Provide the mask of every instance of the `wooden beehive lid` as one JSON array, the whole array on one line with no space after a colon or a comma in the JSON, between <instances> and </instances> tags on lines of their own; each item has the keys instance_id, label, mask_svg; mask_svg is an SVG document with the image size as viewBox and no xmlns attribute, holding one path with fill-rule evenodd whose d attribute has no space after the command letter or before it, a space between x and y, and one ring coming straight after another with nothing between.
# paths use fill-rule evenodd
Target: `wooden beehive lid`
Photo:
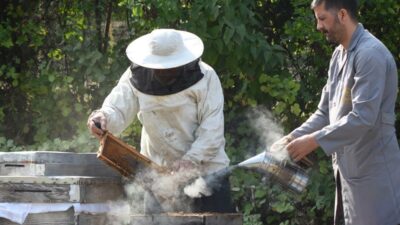
<instances>
[{"instance_id":1,"label":"wooden beehive lid","mask_svg":"<svg viewBox=\"0 0 400 225\"><path fill-rule=\"evenodd\" d=\"M121 184L121 179L116 177L101 177L81 176L0 176L0 184L57 184L78 184L76 185L83 184Z\"/></svg>"},{"instance_id":2,"label":"wooden beehive lid","mask_svg":"<svg viewBox=\"0 0 400 225\"><path fill-rule=\"evenodd\" d=\"M20 152L0 152L0 163L34 163L38 164L42 163L43 164L48 163L71 164L75 165L84 164L91 164L97 165L101 164L96 158L96 153L78 153L68 152L46 151L22 151Z\"/></svg>"},{"instance_id":3,"label":"wooden beehive lid","mask_svg":"<svg viewBox=\"0 0 400 225\"><path fill-rule=\"evenodd\" d=\"M104 135L102 136L99 149L97 155L98 158L122 174L123 176L128 177L133 176L137 170L144 168L154 169L160 172L165 170L163 168L146 157L138 152L134 147L125 143L121 140L110 133L106 131Z\"/></svg>"}]
</instances>

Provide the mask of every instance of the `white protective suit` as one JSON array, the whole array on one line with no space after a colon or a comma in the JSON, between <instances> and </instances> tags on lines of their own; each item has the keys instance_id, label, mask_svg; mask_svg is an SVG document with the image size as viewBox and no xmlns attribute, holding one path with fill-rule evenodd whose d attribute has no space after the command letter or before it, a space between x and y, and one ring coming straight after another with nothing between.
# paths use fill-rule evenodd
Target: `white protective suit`
<instances>
[{"instance_id":1,"label":"white protective suit","mask_svg":"<svg viewBox=\"0 0 400 225\"><path fill-rule=\"evenodd\" d=\"M139 91L130 83L131 70L127 69L120 79L117 85L107 97L100 110L107 116L107 129L118 136L137 116L142 125L141 144L141 153L156 163L162 166L170 166L177 160L184 159L193 161L200 164L204 173L210 173L225 167L229 165L229 160L225 152L224 125L223 107L224 103L222 88L217 73L208 65L200 60L199 65L204 77L193 85L177 93L159 96L146 94Z\"/></svg>"}]
</instances>

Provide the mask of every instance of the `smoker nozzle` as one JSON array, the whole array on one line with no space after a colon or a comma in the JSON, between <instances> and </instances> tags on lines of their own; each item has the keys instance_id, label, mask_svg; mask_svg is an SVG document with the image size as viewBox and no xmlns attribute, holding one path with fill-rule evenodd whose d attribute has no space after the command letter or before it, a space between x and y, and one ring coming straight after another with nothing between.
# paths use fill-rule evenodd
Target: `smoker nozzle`
<instances>
[{"instance_id":1,"label":"smoker nozzle","mask_svg":"<svg viewBox=\"0 0 400 225\"><path fill-rule=\"evenodd\" d=\"M238 167L253 169L257 171L260 171L271 177L272 180L276 180L282 185L297 193L302 193L305 189L309 181L309 177L305 170L304 171L301 167L294 163L289 161L277 159L271 152L263 152L238 164Z\"/></svg>"},{"instance_id":2,"label":"smoker nozzle","mask_svg":"<svg viewBox=\"0 0 400 225\"><path fill-rule=\"evenodd\" d=\"M228 178L232 173L235 169L240 168L250 169L255 171L260 172L269 177L272 181L276 181L284 187L296 193L302 193L305 189L308 183L309 179L307 172L298 165L290 161L277 159L271 152L263 152L244 161L238 164L227 167L207 175L203 177L206 184L214 189L219 189L223 180Z\"/></svg>"}]
</instances>

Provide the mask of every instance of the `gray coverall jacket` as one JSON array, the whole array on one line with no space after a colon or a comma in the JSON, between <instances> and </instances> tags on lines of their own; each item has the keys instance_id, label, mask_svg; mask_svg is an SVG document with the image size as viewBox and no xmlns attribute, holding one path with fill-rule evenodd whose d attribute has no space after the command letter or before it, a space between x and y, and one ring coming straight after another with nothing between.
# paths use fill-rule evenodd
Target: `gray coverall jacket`
<instances>
[{"instance_id":1,"label":"gray coverall jacket","mask_svg":"<svg viewBox=\"0 0 400 225\"><path fill-rule=\"evenodd\" d=\"M382 43L359 24L353 35L348 51L339 45L333 53L330 63L327 83L324 87L318 109L305 123L291 133L295 138L307 134L314 133L317 141L325 153L332 156L334 173L337 182L335 218L335 224L337 224L338 207L343 207L344 220L346 225L391 225L400 224L400 152L395 132L395 104L398 88L398 75L395 62L392 55Z\"/></svg>"}]
</instances>

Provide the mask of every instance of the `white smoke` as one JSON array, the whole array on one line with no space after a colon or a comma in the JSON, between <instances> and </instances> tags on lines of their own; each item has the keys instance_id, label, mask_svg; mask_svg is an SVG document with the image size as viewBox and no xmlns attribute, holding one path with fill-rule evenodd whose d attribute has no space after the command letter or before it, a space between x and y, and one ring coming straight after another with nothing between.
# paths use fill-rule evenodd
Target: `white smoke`
<instances>
[{"instance_id":1,"label":"white smoke","mask_svg":"<svg viewBox=\"0 0 400 225\"><path fill-rule=\"evenodd\" d=\"M250 111L247 115L252 127L256 132L259 136L260 142L263 149L271 152L276 159L281 161L290 159L289 155L285 147L286 145L278 142L284 135L284 130L280 124L275 120L271 112L262 107L258 107ZM188 196L192 198L199 198L205 196L209 196L212 194L213 190L218 183L221 182L221 178L229 174L228 170L226 171L218 171L221 173L212 174L206 178L198 177L195 181L188 185L184 189L184 193ZM275 142L274 148L270 148Z\"/></svg>"},{"instance_id":2,"label":"white smoke","mask_svg":"<svg viewBox=\"0 0 400 225\"><path fill-rule=\"evenodd\" d=\"M137 214L143 213L144 209L144 192L151 192L155 199L159 204L164 212L170 212L185 211L191 209L191 200L184 193L184 187L201 174L197 169L189 169L171 173L171 172L160 173L155 171L142 171L137 173L134 178L125 187L128 198L132 205L137 205L130 210L134 213Z\"/></svg>"},{"instance_id":3,"label":"white smoke","mask_svg":"<svg viewBox=\"0 0 400 225\"><path fill-rule=\"evenodd\" d=\"M259 140L264 150L271 152L276 159L281 161L291 159L286 149L286 143L283 142L281 138L284 136L284 130L282 126L276 120L270 111L262 107L258 107L249 112L248 117L252 126L256 131L259 136Z\"/></svg>"},{"instance_id":4,"label":"white smoke","mask_svg":"<svg viewBox=\"0 0 400 225\"><path fill-rule=\"evenodd\" d=\"M212 190L208 187L203 177L199 177L193 183L189 185L184 188L184 193L190 197L193 198L200 198L204 196L209 196L212 194Z\"/></svg>"},{"instance_id":5,"label":"white smoke","mask_svg":"<svg viewBox=\"0 0 400 225\"><path fill-rule=\"evenodd\" d=\"M109 202L109 206L110 210L107 214L107 224L112 225L119 225L128 224L130 223L131 207L129 203L124 200L120 200L118 201Z\"/></svg>"},{"instance_id":6,"label":"white smoke","mask_svg":"<svg viewBox=\"0 0 400 225\"><path fill-rule=\"evenodd\" d=\"M248 117L250 121L252 126L257 132L260 138L260 143L267 148L268 148L275 142L284 136L284 131L282 127L274 118L271 112L266 109L262 107L258 107L249 112Z\"/></svg>"},{"instance_id":7,"label":"white smoke","mask_svg":"<svg viewBox=\"0 0 400 225\"><path fill-rule=\"evenodd\" d=\"M139 185L133 181L128 181L124 186L126 197L126 203L129 205L131 214L143 214L143 202L144 190L141 185Z\"/></svg>"}]
</instances>

